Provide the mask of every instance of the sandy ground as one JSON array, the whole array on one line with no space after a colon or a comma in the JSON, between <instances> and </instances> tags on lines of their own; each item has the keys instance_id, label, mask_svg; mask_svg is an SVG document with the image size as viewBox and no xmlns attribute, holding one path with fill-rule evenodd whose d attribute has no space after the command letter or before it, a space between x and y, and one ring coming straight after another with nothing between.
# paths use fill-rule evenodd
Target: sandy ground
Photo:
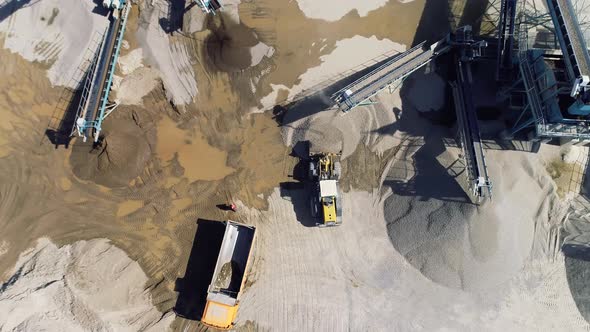
<instances>
[{"instance_id":1,"label":"sandy ground","mask_svg":"<svg viewBox=\"0 0 590 332\"><path fill-rule=\"evenodd\" d=\"M380 154L400 144L400 138L393 135L396 117L392 109L401 107L401 101L399 97L399 91L395 91L391 94L382 94L374 100L390 99L392 107L387 108L381 104L359 107L360 111L344 116L337 110L330 109L307 116L302 116L303 110L295 112L288 112L283 119L283 123L288 124L283 127L283 136L285 143L290 146L294 146L300 142L313 141L313 149L317 151L330 151L336 153L341 152L344 159L352 155L360 144L367 146L374 152Z\"/></svg>"},{"instance_id":2,"label":"sandy ground","mask_svg":"<svg viewBox=\"0 0 590 332\"><path fill-rule=\"evenodd\" d=\"M82 54L86 44L66 35L64 45L79 45L69 53L58 53L52 63L34 63L23 49L16 54L1 49L0 72L7 78L0 85L0 179L0 271L7 272L0 295L14 285L6 281L26 262L38 238L49 237L59 248L46 244L53 254L69 251L108 239L141 267L128 286L137 297L121 299L141 306L150 301L161 313L170 313L177 304L182 279L191 273L189 264L198 231L197 220L237 219L258 226L259 233L252 270L239 312L238 327L247 330L475 330L588 330L584 276L590 269L562 257L556 250L557 227L565 210L561 202L571 191L572 174L578 170L582 153L566 150L542 149L540 154L493 150L487 156L497 194L492 202L475 207L466 196L454 134L449 125L437 124L438 112L423 112L444 109L444 83L431 69L406 81L400 89L379 94L374 105L362 107L343 117L329 107L325 92L289 105L288 101L329 82L344 83L350 70L366 68L366 62L385 52L396 53L425 38L438 38L449 29L449 7L466 9L459 22L477 18L482 1L445 3L424 1L355 4L359 14L344 15L338 20L308 18L296 0L233 1L227 12L203 21L200 29L183 31L178 8L165 1L141 1L132 11L119 66L116 97L122 104L104 123L104 142L98 149L74 140L67 148L54 142L45 130L59 128L65 113L76 106L71 90L53 86L51 71L58 62L84 63L67 57ZM343 149L344 224L338 228L320 229L310 227L306 198L295 172L302 166L292 149L305 140L322 149ZM42 38L14 22L26 13L40 19L53 10L48 0L21 9L0 24L11 27L2 44L25 45L21 38ZM204 330L200 323L176 317L171 328L182 331ZM112 325L138 313L127 307L107 322ZM239 214L222 211L214 205L239 201ZM273 113L252 114L276 105L289 107ZM573 234L585 224L569 226L573 242L584 239ZM56 279L76 276L55 268ZM90 2L69 7L85 13ZM90 262L99 260L89 248ZM73 317L59 312L67 322Z\"/></svg>"},{"instance_id":3,"label":"sandy ground","mask_svg":"<svg viewBox=\"0 0 590 332\"><path fill-rule=\"evenodd\" d=\"M149 280L138 264L130 259L123 251L115 247L105 239L97 239L89 241L80 241L60 248L44 237L38 241L36 246L22 254L6 282L2 286L0 297L0 318L2 330L10 331L166 331L174 318L171 314L163 315L152 306L150 293L142 286Z\"/></svg>"},{"instance_id":4,"label":"sandy ground","mask_svg":"<svg viewBox=\"0 0 590 332\"><path fill-rule=\"evenodd\" d=\"M377 9L387 3L387 0L372 0L360 2L352 0L340 1L324 1L320 2L311 0L297 0L299 8L304 12L307 17L327 20L330 21L336 21L338 20L351 11L356 10L359 16L366 16L369 11Z\"/></svg>"},{"instance_id":5,"label":"sandy ground","mask_svg":"<svg viewBox=\"0 0 590 332\"><path fill-rule=\"evenodd\" d=\"M47 74L52 84L69 86L75 88L83 73L91 56L94 52L101 35L108 25L108 19L104 14L92 12L96 7L95 2L72 0L65 1L57 0L42 1L21 1L23 8L18 4L12 4L17 7L7 12L15 12L7 18L0 21L0 31L5 34L4 47L18 53L28 60L44 63L49 67ZM8 9L4 8L3 13Z\"/></svg>"},{"instance_id":6,"label":"sandy ground","mask_svg":"<svg viewBox=\"0 0 590 332\"><path fill-rule=\"evenodd\" d=\"M305 227L310 221L305 201L307 196L304 192L293 190L274 193L270 198L270 210L263 212L250 210L243 212L245 220L259 226L259 240L256 245L256 258L251 278L255 283L245 293L239 315L239 322L254 321L260 330L311 331L323 330L338 331L356 330L397 331L420 330L489 331L506 330L588 330L588 325L578 312L569 292L563 258L552 261L545 259L529 261L514 274L496 282L486 290L467 292L444 287L427 279L391 246L386 227L387 198L383 199L378 192L348 192L344 196L346 218L342 227L326 229Z\"/></svg>"},{"instance_id":7,"label":"sandy ground","mask_svg":"<svg viewBox=\"0 0 590 332\"><path fill-rule=\"evenodd\" d=\"M137 30L137 39L143 50L145 59L147 63L160 71L168 96L175 104L179 105L191 103L197 94L198 90L194 72L192 65L193 60L189 54L184 44L177 42L168 35L163 29L161 25L162 20L170 19L170 13L169 4L161 0L156 1L145 1L140 5L141 21L143 22Z\"/></svg>"},{"instance_id":8,"label":"sandy ground","mask_svg":"<svg viewBox=\"0 0 590 332\"><path fill-rule=\"evenodd\" d=\"M347 77L347 73L353 73L375 63L375 59L381 59L382 54L392 55L404 51L406 47L386 39L380 40L374 36L367 38L359 36L354 37L337 41L334 50L328 54L320 57L321 64L308 70L299 76L297 85L289 87L282 85L273 85L273 91L269 94L261 99L262 106L257 109L263 111L272 107L278 99L280 93L284 92L284 98L288 99L297 96L310 90L316 92L320 86L322 87L326 84L337 82L340 79ZM360 54L354 51L359 48L365 49L367 51ZM331 96L324 96L328 98Z\"/></svg>"},{"instance_id":9,"label":"sandy ground","mask_svg":"<svg viewBox=\"0 0 590 332\"><path fill-rule=\"evenodd\" d=\"M247 293L243 304L252 303L240 313L240 321L255 321L260 329L307 330L356 330L368 327L378 330L430 330L435 329L464 330L533 330L537 329L586 330L590 328L579 308L584 287L573 285L564 257L556 251L559 224L567 211L567 205L558 198L558 186L550 172L550 161L556 158L570 162L581 155L579 149L564 149L545 147L537 154L512 151L488 150L487 160L496 195L492 201L478 206L472 204L465 191L459 155L449 128L435 125L420 116L420 112L441 108L439 77L418 74L406 83L403 112L385 122L396 142L395 157L388 162L378 189L368 193L351 191L344 195L344 225L335 229L319 229L306 227L312 224L306 204L307 192L284 185L270 197L270 211L248 211L247 220L274 235L262 237L256 247L264 258L256 263L252 275L255 284ZM347 138L318 136L314 132L338 131L338 121L317 121L330 111L303 116L299 128L314 145L329 142L347 142ZM370 118L374 110L370 107L358 109L345 117L357 124L375 124ZM385 91L378 95L383 112L400 106L400 100ZM418 102L414 93L425 90L433 92ZM290 116L298 117L299 109L290 109L284 118L287 123ZM286 134L293 133L291 126L285 126ZM277 226L277 230L267 230L268 224Z\"/></svg>"}]
</instances>

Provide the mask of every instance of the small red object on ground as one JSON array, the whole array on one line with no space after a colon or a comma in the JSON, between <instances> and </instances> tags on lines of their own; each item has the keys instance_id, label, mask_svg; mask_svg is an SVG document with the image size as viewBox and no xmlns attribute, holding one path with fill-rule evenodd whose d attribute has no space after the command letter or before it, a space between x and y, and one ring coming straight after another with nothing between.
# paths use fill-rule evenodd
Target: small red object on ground
<instances>
[{"instance_id":1,"label":"small red object on ground","mask_svg":"<svg viewBox=\"0 0 590 332\"><path fill-rule=\"evenodd\" d=\"M237 206L233 203L230 204L230 209L235 212L236 212L237 208Z\"/></svg>"}]
</instances>

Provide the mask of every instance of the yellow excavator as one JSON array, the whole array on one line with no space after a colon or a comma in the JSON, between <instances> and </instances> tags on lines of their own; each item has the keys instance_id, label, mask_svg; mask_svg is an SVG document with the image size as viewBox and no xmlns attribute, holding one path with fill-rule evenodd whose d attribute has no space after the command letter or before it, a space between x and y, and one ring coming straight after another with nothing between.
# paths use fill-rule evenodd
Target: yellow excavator
<instances>
[{"instance_id":1,"label":"yellow excavator","mask_svg":"<svg viewBox=\"0 0 590 332\"><path fill-rule=\"evenodd\" d=\"M342 196L339 189L338 182L341 172L341 166L339 160L339 155L332 153L318 153L310 155L309 177L313 184L313 191L311 199L311 207L312 217L320 219L316 224L319 226L334 226L342 224Z\"/></svg>"}]
</instances>

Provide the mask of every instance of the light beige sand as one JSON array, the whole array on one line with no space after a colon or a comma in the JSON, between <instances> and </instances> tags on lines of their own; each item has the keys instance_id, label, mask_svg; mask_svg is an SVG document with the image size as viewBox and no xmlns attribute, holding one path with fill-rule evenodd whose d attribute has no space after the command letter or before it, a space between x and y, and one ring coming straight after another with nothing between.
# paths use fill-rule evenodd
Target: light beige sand
<instances>
[{"instance_id":1,"label":"light beige sand","mask_svg":"<svg viewBox=\"0 0 590 332\"><path fill-rule=\"evenodd\" d=\"M22 2L25 6L0 23L0 32L5 33L4 47L18 53L28 60L41 62L49 64L48 76L52 84L68 86L74 88L82 77L83 72L86 68L86 62L96 50L99 34L103 33L108 24L108 18L92 12L97 4L91 0L45 0L43 1L34 1Z\"/></svg>"},{"instance_id":2,"label":"light beige sand","mask_svg":"<svg viewBox=\"0 0 590 332\"><path fill-rule=\"evenodd\" d=\"M120 56L117 63L119 69L122 75L128 75L137 69L143 66L143 51L140 47L131 51L125 55Z\"/></svg>"},{"instance_id":3,"label":"light beige sand","mask_svg":"<svg viewBox=\"0 0 590 332\"><path fill-rule=\"evenodd\" d=\"M122 104L129 105L141 105L143 98L159 84L161 84L160 73L156 70L142 66L136 69L128 75L124 76L117 84L113 84L113 90L116 96L115 101Z\"/></svg>"},{"instance_id":4,"label":"light beige sand","mask_svg":"<svg viewBox=\"0 0 590 332\"><path fill-rule=\"evenodd\" d=\"M459 151L443 144L441 129L410 117L398 94L383 93L376 98L381 104L359 109L343 118L328 110L296 120L285 136L289 145L301 139L343 146L346 161L364 171L345 169L343 181L364 181L368 173L383 179L382 184L367 183L352 188L373 187L364 193L354 189L344 194L345 218L343 226L328 229L308 228L308 195L296 190L276 190L268 199L268 212L241 205L235 218L258 226L259 234L249 288L245 291L239 315L239 325L258 325L261 329L302 331L309 330L588 330L572 296L563 260L550 245L560 210L554 186L538 156L502 151L490 153L488 162L500 197L476 211L470 205L449 200L462 196L461 177L448 179ZM0 246L6 257L41 234L51 234L62 241L109 235L146 266L149 276L163 281L156 303L167 311L175 300L170 297L179 266L185 267L196 217L222 218L227 216L211 208L215 201L190 201L196 196L226 200L228 188L235 188L235 199L265 198L260 192L286 179L290 169L286 150L271 143L280 140L276 123L263 115L233 122L240 99L227 84L228 77L219 74L208 80L215 102L198 104L208 113L188 113L181 121L197 115L201 130L179 130L173 121L157 131L165 136L156 142L172 145L160 151L155 142L153 149L166 168L150 165L125 188L112 190L75 179L64 162L69 154L44 146L13 128L31 128L45 112L40 102L29 109L27 101L42 95L25 88L6 88L4 100L21 107L8 108L2 113L10 120L3 123L0 145L10 146L0 166L5 170L1 214L7 241ZM160 1L143 2L141 40L147 64L160 69L169 96L177 105L194 100L196 92L191 49L160 31L159 20L164 14L151 6L167 5ZM295 89L280 92L295 95L321 81L363 62L360 58L403 46L386 39L351 35L336 43L335 50L304 64L294 64ZM290 76L273 79L276 89L266 100L272 107L281 87L293 86ZM143 108L132 120L145 127L159 123ZM387 158L396 151L396 156L388 165L390 170L381 176L379 163L374 162L375 153ZM291 39L300 49L285 47L284 37L272 60L308 46ZM412 106L426 110L438 107L437 98L415 99ZM347 27L392 30L383 18L371 24L351 24ZM199 133L208 130L207 137L226 149L212 148ZM233 182L210 182L200 187L198 181L232 177ZM318 36L318 48L332 47ZM208 156L208 168L203 170L201 154ZM123 287L135 287L138 281L132 277ZM69 175L71 185L62 186L62 176ZM43 284L21 279L25 287ZM410 180L420 177L417 193ZM80 313L84 323L99 324ZM240 170L226 166L229 154L233 163ZM66 189L57 196L52 186ZM394 113L392 108L404 106L401 114ZM114 220L119 207L125 215ZM184 168L184 175L176 171L175 164ZM163 111L178 115L167 107ZM137 315L134 310L122 315ZM248 7L263 3L249 2ZM281 67L289 62L282 58ZM316 60L323 64L308 65Z\"/></svg>"},{"instance_id":5,"label":"light beige sand","mask_svg":"<svg viewBox=\"0 0 590 332\"><path fill-rule=\"evenodd\" d=\"M37 242L37 246L23 253L7 280L0 289L0 320L3 330L18 331L166 331L174 318L172 314L161 315L152 304L150 294L145 291L145 284L148 279L137 263L133 261L121 250L112 245L105 239L97 239L89 241L81 241L59 248L47 239L43 238Z\"/></svg>"},{"instance_id":6,"label":"light beige sand","mask_svg":"<svg viewBox=\"0 0 590 332\"><path fill-rule=\"evenodd\" d=\"M359 330L387 331L438 330L456 331L541 330L588 330L588 326L579 313L569 291L562 259L552 262L545 259L527 263L517 274L482 291L470 293L441 286L428 280L409 264L392 246L385 226L384 201L377 192L352 192L344 194L344 224L334 228L309 228L300 224L310 222L306 204L307 195L299 189L281 193L277 191L269 197L270 210L263 212L239 206L240 218L259 227L258 239L256 243L253 270L249 277L253 284L244 294L238 317L238 325L253 320L260 329L288 331L336 331Z\"/></svg>"},{"instance_id":7,"label":"light beige sand","mask_svg":"<svg viewBox=\"0 0 590 332\"><path fill-rule=\"evenodd\" d=\"M389 2L386 0L366 0L362 1L352 0L327 0L323 1L305 0L297 0L300 9L304 12L307 17L319 19L323 19L329 21L336 21L355 9L360 16L366 16L369 11L375 10ZM408 1L399 1L402 2L410 2Z\"/></svg>"},{"instance_id":8,"label":"light beige sand","mask_svg":"<svg viewBox=\"0 0 590 332\"><path fill-rule=\"evenodd\" d=\"M146 64L152 66L160 71L162 80L171 100L177 105L179 105L191 103L196 96L198 91L191 58L185 44L176 41L163 31L160 23L162 19L168 19L167 15L169 3L162 1L145 1L140 4L141 19L146 23L138 27L137 36L138 40L143 50Z\"/></svg>"}]
</instances>

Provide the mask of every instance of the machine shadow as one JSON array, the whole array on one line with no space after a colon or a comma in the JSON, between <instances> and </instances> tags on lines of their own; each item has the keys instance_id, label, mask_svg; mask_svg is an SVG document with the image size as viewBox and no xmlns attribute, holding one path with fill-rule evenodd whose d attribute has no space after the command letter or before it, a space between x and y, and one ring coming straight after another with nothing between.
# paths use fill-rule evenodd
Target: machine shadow
<instances>
[{"instance_id":1,"label":"machine shadow","mask_svg":"<svg viewBox=\"0 0 590 332\"><path fill-rule=\"evenodd\" d=\"M295 157L299 158L293 169L293 173L289 176L294 180L289 182L283 182L279 184L281 198L291 202L298 221L305 227L316 227L316 221L311 214L311 204L312 190L311 185L308 181L309 161L309 142L305 141L299 141L293 148L291 155Z\"/></svg>"},{"instance_id":2,"label":"machine shadow","mask_svg":"<svg viewBox=\"0 0 590 332\"><path fill-rule=\"evenodd\" d=\"M223 224L217 221L199 219L197 222L197 228L192 248L189 257L184 277L176 279L175 291L179 292L174 311L178 316L191 320L200 320L206 304L207 292L215 267L220 250L224 234L225 228Z\"/></svg>"},{"instance_id":3,"label":"machine shadow","mask_svg":"<svg viewBox=\"0 0 590 332\"><path fill-rule=\"evenodd\" d=\"M420 88L415 86L413 78L409 77L401 87L400 94L403 104L409 107L402 107L403 111L396 115L398 120L392 125L375 130L376 132L392 134L398 131L420 139L409 140L404 143L406 149L415 151L415 153L399 163L408 168L413 175L411 179L388 176L383 180L383 187L389 187L395 195L418 197L421 201L434 200L472 204L470 198L460 184L464 179L458 177L463 173L460 169L461 160L457 159L451 166L445 167L436 159L446 151L447 145L455 145L455 137L453 125L456 120L452 98L447 84L445 95L445 101L441 110L428 112L420 112L411 106L411 102L408 98L412 89ZM446 66L442 65L437 67L437 72L444 77L452 75L451 70L447 70ZM392 169L396 167L397 162L393 162Z\"/></svg>"},{"instance_id":4,"label":"machine shadow","mask_svg":"<svg viewBox=\"0 0 590 332\"><path fill-rule=\"evenodd\" d=\"M463 217L436 218L434 223L420 214L434 210L433 206L442 207L448 204L448 209L471 211L475 206L460 183L465 180L460 171L452 171L455 166L458 170L461 163L460 157L453 161L449 159L450 166L443 165L437 158L445 153L449 144L454 145L456 134L454 127L456 120L455 109L449 84L445 85L444 102L440 110L434 110L427 112L418 112L410 95L416 96L416 90L427 96L428 92L421 84L417 77L433 70L445 80L452 81L455 72L453 54L446 54L438 57L435 66L428 66L407 78L400 87L401 106L402 111L394 128L378 128L378 132L390 132L394 130L408 135L408 139L402 143L405 149L398 154L382 184L384 192L391 190L392 194L384 201L384 212L388 235L394 248L405 255L420 243L408 243L406 239L415 237L413 233L416 229L427 230L436 234L451 228L459 227L465 222ZM444 38L452 29L450 6L451 0L427 0L418 26L413 45L426 41L430 44ZM414 261L408 256L409 263L420 269L420 262ZM415 214L417 219L412 218L409 213Z\"/></svg>"},{"instance_id":5,"label":"machine shadow","mask_svg":"<svg viewBox=\"0 0 590 332\"><path fill-rule=\"evenodd\" d=\"M104 16L108 16L110 12L110 9L105 7L102 0L93 0L95 6L92 11L92 13L97 14Z\"/></svg>"},{"instance_id":6,"label":"machine shadow","mask_svg":"<svg viewBox=\"0 0 590 332\"><path fill-rule=\"evenodd\" d=\"M21 8L32 5L36 3L41 0L37 0L31 3L32 0L6 0L4 1L0 1L0 22L2 22Z\"/></svg>"},{"instance_id":7,"label":"machine shadow","mask_svg":"<svg viewBox=\"0 0 590 332\"><path fill-rule=\"evenodd\" d=\"M159 22L160 26L165 33L170 34L176 31L182 30L184 17L184 13L186 12L196 5L196 2L191 1L191 3L187 8L186 0L168 0L168 10L165 16L160 17Z\"/></svg>"},{"instance_id":8,"label":"machine shadow","mask_svg":"<svg viewBox=\"0 0 590 332\"><path fill-rule=\"evenodd\" d=\"M46 136L56 149L62 145L66 148L68 148L72 139L72 135L76 119L77 112L82 96L83 88L87 75L86 73L78 83L76 89L64 89L60 95L58 102L51 117L45 133Z\"/></svg>"},{"instance_id":9,"label":"machine shadow","mask_svg":"<svg viewBox=\"0 0 590 332\"><path fill-rule=\"evenodd\" d=\"M587 282L590 277L590 247L587 242L585 245L583 240L578 242L581 244L567 243L562 243L561 250L565 257L565 262L566 276L569 288L578 310L587 322L590 322L590 289ZM580 194L582 200L590 201L590 182L587 171L583 176ZM582 234L586 235L588 230L587 228L580 228ZM585 236L586 240L589 237Z\"/></svg>"},{"instance_id":10,"label":"machine shadow","mask_svg":"<svg viewBox=\"0 0 590 332\"><path fill-rule=\"evenodd\" d=\"M292 182L282 182L280 185L280 194L282 198L291 202L297 219L304 227L317 227L316 221L311 214L311 203L310 198L312 194L311 188L306 183Z\"/></svg>"},{"instance_id":11,"label":"machine shadow","mask_svg":"<svg viewBox=\"0 0 590 332\"><path fill-rule=\"evenodd\" d=\"M578 248L569 248L561 248L566 256L565 261L565 266L567 279L570 291L578 310L587 322L590 322L590 288L587 281L590 277L590 253L587 247L582 251ZM569 257L566 251L571 250L575 250L574 257Z\"/></svg>"},{"instance_id":12,"label":"machine shadow","mask_svg":"<svg viewBox=\"0 0 590 332\"><path fill-rule=\"evenodd\" d=\"M462 161L459 157L449 166L443 166L436 157L444 153L451 142L457 142L455 107L449 85L446 85L444 94L445 98L441 111L419 112L412 106L412 100L408 97L417 90L422 91L424 87L417 86L415 81L411 75L402 85L400 91L403 112L393 128L380 128L375 131L389 133L397 131L406 133L413 137L423 138L422 146L415 147L415 154L406 160L406 165L411 164L413 176L410 180L402 179L385 179L383 185L392 189L394 195L418 197L424 201L431 199L473 205L472 201L460 183L466 181L464 177L459 178L464 172L461 168ZM425 41L429 43L439 40L452 31L455 18L450 9L453 1L427 0L413 43L415 45ZM486 148L533 151L539 147L500 139L497 132L482 133L482 139L486 141ZM482 18L488 5L487 1L469 1L460 17L458 25L472 25ZM436 58L435 72L448 81L455 80L454 54L451 52ZM482 100L477 110L480 121L491 120L498 120L498 116L487 114L493 112L497 113L501 110L485 105L490 101L488 96L478 96L478 100ZM473 65L484 77L490 69L486 62L479 65Z\"/></svg>"},{"instance_id":13,"label":"machine shadow","mask_svg":"<svg viewBox=\"0 0 590 332\"><path fill-rule=\"evenodd\" d=\"M392 57L389 57L368 66L352 75L341 78L314 93L307 95L305 91L313 91L317 87L312 87L302 92L300 96L295 96L292 101L284 105L276 105L273 109L274 118L279 126L288 126L292 123L320 112L330 109L334 106L334 102L331 100L331 96L335 93L387 62ZM323 86L325 82L321 82L317 86Z\"/></svg>"}]
</instances>

